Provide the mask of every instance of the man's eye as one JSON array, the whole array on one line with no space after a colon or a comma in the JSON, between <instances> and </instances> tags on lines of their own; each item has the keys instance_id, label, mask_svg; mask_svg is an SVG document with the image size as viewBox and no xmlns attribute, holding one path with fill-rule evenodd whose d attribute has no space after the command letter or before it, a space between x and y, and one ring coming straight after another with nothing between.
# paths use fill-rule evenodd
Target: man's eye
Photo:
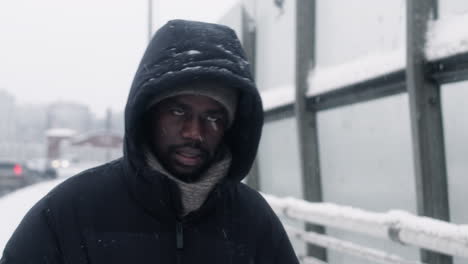
<instances>
[{"instance_id":1,"label":"man's eye","mask_svg":"<svg viewBox=\"0 0 468 264\"><path fill-rule=\"evenodd\" d=\"M206 119L207 120L211 122L218 122L219 121L219 117L215 116L207 116Z\"/></svg>"},{"instance_id":2,"label":"man's eye","mask_svg":"<svg viewBox=\"0 0 468 264\"><path fill-rule=\"evenodd\" d=\"M181 109L177 108L174 108L170 110L172 114L177 116L181 116L185 114L185 111Z\"/></svg>"},{"instance_id":3,"label":"man's eye","mask_svg":"<svg viewBox=\"0 0 468 264\"><path fill-rule=\"evenodd\" d=\"M216 116L207 116L206 119L207 121L212 122L218 122L222 119L220 117Z\"/></svg>"}]
</instances>

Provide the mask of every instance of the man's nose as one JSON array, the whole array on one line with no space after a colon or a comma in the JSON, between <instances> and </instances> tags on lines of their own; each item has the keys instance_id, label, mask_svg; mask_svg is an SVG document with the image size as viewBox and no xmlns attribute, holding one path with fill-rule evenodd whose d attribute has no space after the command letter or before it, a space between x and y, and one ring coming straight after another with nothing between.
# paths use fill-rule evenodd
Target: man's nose
<instances>
[{"instance_id":1,"label":"man's nose","mask_svg":"<svg viewBox=\"0 0 468 264\"><path fill-rule=\"evenodd\" d=\"M184 125L182 131L182 137L188 139L203 141L203 135L202 126L197 118L190 118L184 122Z\"/></svg>"}]
</instances>

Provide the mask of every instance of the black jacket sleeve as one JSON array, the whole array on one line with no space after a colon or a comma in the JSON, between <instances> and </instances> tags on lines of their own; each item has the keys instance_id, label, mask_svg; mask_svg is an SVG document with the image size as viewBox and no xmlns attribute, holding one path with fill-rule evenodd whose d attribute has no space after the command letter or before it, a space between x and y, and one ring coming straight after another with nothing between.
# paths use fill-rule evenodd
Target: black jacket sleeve
<instances>
[{"instance_id":1,"label":"black jacket sleeve","mask_svg":"<svg viewBox=\"0 0 468 264\"><path fill-rule=\"evenodd\" d=\"M50 209L48 209L45 198L40 201L28 212L19 225L5 247L0 264L18 264L37 263L58 264L62 263L60 250L50 219Z\"/></svg>"}]
</instances>

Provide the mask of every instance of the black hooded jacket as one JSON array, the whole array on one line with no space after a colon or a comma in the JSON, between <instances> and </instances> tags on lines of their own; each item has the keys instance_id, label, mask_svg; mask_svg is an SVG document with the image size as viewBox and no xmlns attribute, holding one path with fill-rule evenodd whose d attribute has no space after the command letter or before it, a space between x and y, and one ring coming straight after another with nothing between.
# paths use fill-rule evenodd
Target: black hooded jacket
<instances>
[{"instance_id":1,"label":"black hooded jacket","mask_svg":"<svg viewBox=\"0 0 468 264\"><path fill-rule=\"evenodd\" d=\"M136 74L128 99L125 112L125 137L123 158L83 172L69 179L54 189L31 209L20 224L5 248L1 264L26 263L126 263L159 263L168 264L175 263L294 264L298 262L287 236L279 220L261 195L240 182L250 169L256 154L263 123L263 113L261 101L253 80L243 51L234 31L224 26L190 21L174 20L165 25L156 33L145 54ZM225 141L232 153L232 163L227 177L216 185L201 208L180 219L176 216L181 204L177 185L168 178L148 168L142 149L145 143L143 117L151 98L165 89L196 80L220 80L240 92L236 116L233 124L225 136Z\"/></svg>"}]
</instances>

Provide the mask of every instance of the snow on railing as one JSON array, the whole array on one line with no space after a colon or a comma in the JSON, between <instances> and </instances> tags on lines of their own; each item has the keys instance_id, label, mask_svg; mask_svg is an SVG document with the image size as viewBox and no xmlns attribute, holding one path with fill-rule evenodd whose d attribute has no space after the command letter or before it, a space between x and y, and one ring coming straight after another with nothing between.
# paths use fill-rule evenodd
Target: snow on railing
<instances>
[{"instance_id":1,"label":"snow on railing","mask_svg":"<svg viewBox=\"0 0 468 264\"><path fill-rule=\"evenodd\" d=\"M314 232L307 232L295 228L287 227L285 228L289 235L292 235L299 239L304 241L310 243L326 248L335 250L340 252L349 254L364 259L371 261L374 263L387 264L425 264L418 261L407 260L400 257L396 255L392 254L379 250L362 246L351 242L342 240L328 236L319 234ZM317 262L317 259L311 260Z\"/></svg>"},{"instance_id":2,"label":"snow on railing","mask_svg":"<svg viewBox=\"0 0 468 264\"><path fill-rule=\"evenodd\" d=\"M287 198L279 198L269 195L263 194L276 213L287 217L293 219L354 232L362 233L376 237L383 238L400 243L440 252L446 254L468 258L468 226L464 225L458 225L426 217L416 216L406 212L402 211L393 210L386 213L379 213L371 212L347 206L341 206L329 203L312 203L302 200L289 197Z\"/></svg>"}]
</instances>

